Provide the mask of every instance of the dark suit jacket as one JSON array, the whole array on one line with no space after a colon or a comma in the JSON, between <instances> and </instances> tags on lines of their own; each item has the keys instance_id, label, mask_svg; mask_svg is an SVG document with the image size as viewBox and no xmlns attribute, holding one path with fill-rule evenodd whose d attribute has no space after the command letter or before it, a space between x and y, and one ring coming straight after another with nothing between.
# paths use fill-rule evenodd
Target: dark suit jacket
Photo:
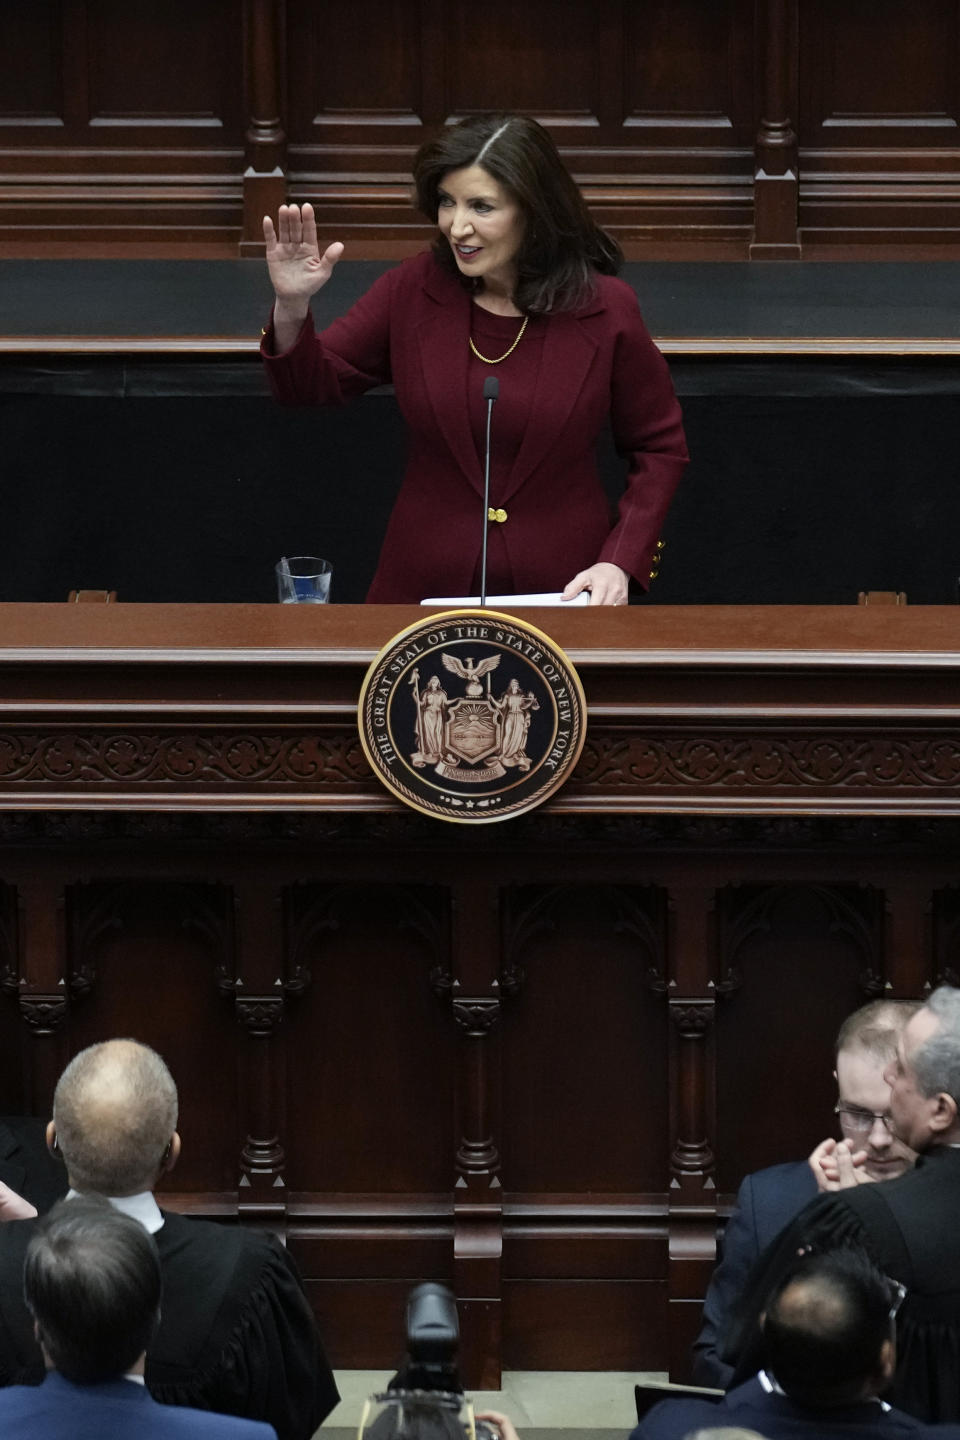
<instances>
[{"instance_id":1,"label":"dark suit jacket","mask_svg":"<svg viewBox=\"0 0 960 1440\"><path fill-rule=\"evenodd\" d=\"M163 1227L155 1235L164 1283L160 1328L147 1353L146 1378L149 1391L162 1404L212 1410L270 1423L281 1440L308 1440L340 1398L294 1263L274 1236L264 1231L165 1213ZM0 1386L39 1384L44 1376L43 1360L23 1298L21 1281L25 1251L38 1221L24 1220L0 1225Z\"/></svg>"},{"instance_id":2,"label":"dark suit jacket","mask_svg":"<svg viewBox=\"0 0 960 1440\"><path fill-rule=\"evenodd\" d=\"M602 559L619 565L645 586L665 514L687 459L680 413L666 365L645 329L633 290L613 277L598 277L596 301L577 312L547 316L534 402L521 445L508 474L499 478L492 504L507 509L508 519L499 529L518 591L559 590L580 570ZM317 339L308 320L291 350L274 357L272 330L261 347L276 398L286 404L336 404L391 380L411 438L406 473L388 528L368 602L417 603L428 595L468 593L480 554L483 469L471 425L467 386L471 301L467 291L426 252L381 275L364 297ZM596 465L595 444L609 418L618 450L629 459L628 484L614 529ZM361 484L360 477L344 476L338 483Z\"/></svg>"},{"instance_id":3,"label":"dark suit jacket","mask_svg":"<svg viewBox=\"0 0 960 1440\"><path fill-rule=\"evenodd\" d=\"M907 1294L897 1314L897 1367L888 1397L905 1410L929 1421L960 1421L960 1149L940 1145L921 1155L914 1169L884 1183L863 1185L817 1197L786 1227L760 1259L730 1327L723 1357L736 1363L737 1380L755 1373L762 1351L758 1319L771 1290L795 1260L798 1248L810 1244L820 1251L848 1246L864 1248L881 1271L906 1286Z\"/></svg>"},{"instance_id":4,"label":"dark suit jacket","mask_svg":"<svg viewBox=\"0 0 960 1440\"><path fill-rule=\"evenodd\" d=\"M275 1432L267 1425L202 1411L159 1405L142 1385L123 1379L92 1385L75 1385L56 1373L50 1373L40 1386L13 1387L0 1391L0 1432L6 1440L119 1440L127 1436L142 1440L275 1440Z\"/></svg>"},{"instance_id":5,"label":"dark suit jacket","mask_svg":"<svg viewBox=\"0 0 960 1440\"><path fill-rule=\"evenodd\" d=\"M756 1431L768 1440L960 1440L960 1425L930 1426L898 1410L884 1411L876 1401L824 1411L807 1409L780 1395L766 1393L759 1380L755 1377L731 1391L718 1403L672 1398L655 1406L632 1433L631 1440L679 1440L700 1428L735 1427Z\"/></svg>"},{"instance_id":6,"label":"dark suit jacket","mask_svg":"<svg viewBox=\"0 0 960 1440\"><path fill-rule=\"evenodd\" d=\"M776 1165L748 1175L741 1184L734 1209L723 1233L719 1261L705 1297L702 1328L693 1348L693 1379L699 1385L727 1388L733 1376L733 1367L722 1360L719 1353L729 1318L755 1264L768 1245L817 1193L816 1181L806 1161Z\"/></svg>"},{"instance_id":7,"label":"dark suit jacket","mask_svg":"<svg viewBox=\"0 0 960 1440\"><path fill-rule=\"evenodd\" d=\"M33 1204L41 1214L47 1210L67 1192L68 1185L65 1167L59 1157L51 1154L46 1145L46 1121L37 1118L24 1116L0 1116L0 1180Z\"/></svg>"}]
</instances>

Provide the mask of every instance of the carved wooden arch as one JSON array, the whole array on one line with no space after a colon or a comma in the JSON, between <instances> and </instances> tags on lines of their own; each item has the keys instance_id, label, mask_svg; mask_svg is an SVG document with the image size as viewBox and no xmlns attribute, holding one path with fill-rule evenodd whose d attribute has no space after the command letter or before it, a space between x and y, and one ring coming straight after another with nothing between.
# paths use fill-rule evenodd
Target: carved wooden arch
<instances>
[{"instance_id":1,"label":"carved wooden arch","mask_svg":"<svg viewBox=\"0 0 960 1440\"><path fill-rule=\"evenodd\" d=\"M663 994L667 988L666 964L668 896L665 890L653 885L633 886L588 886L592 893L604 895L609 906L610 926L613 933L631 936L642 956L648 988ZM522 886L505 891L502 913L502 963L499 983L502 994L511 995L519 992L525 980L523 952L536 937L555 932L558 901L569 892L563 887Z\"/></svg>"},{"instance_id":2,"label":"carved wooden arch","mask_svg":"<svg viewBox=\"0 0 960 1440\"><path fill-rule=\"evenodd\" d=\"M455 986L451 961L449 893L441 887L410 886L387 883L382 886L365 883L329 884L304 882L286 888L284 910L285 944L284 990L289 995L301 995L309 988L312 978L307 957L322 945L324 935L339 929L343 917L358 908L369 909L372 889L382 898L383 906L400 932L413 932L422 942L428 959L430 987L442 998L448 998ZM443 895L442 907L430 906L430 896Z\"/></svg>"},{"instance_id":3,"label":"carved wooden arch","mask_svg":"<svg viewBox=\"0 0 960 1440\"><path fill-rule=\"evenodd\" d=\"M171 915L178 915L177 929L198 936L213 960L213 981L221 995L233 996L236 985L236 943L233 898L231 888L217 883L150 880L77 882L66 888L69 992L77 1000L89 994L97 981L97 956L107 938L118 935L130 926L134 915L146 913L157 919L160 929L169 928Z\"/></svg>"},{"instance_id":4,"label":"carved wooden arch","mask_svg":"<svg viewBox=\"0 0 960 1440\"><path fill-rule=\"evenodd\" d=\"M785 898L806 894L823 908L828 918L827 931L848 936L860 958L858 985L866 998L873 998L884 993L884 979L877 967L879 938L882 934L883 892L873 886L833 887L822 885L779 884L760 888L746 887L752 894L745 898L743 906L730 917L727 900L742 887L728 886L717 892L718 956L722 970L714 985L717 995L732 996L744 983L743 973L737 962L738 956L757 932L771 932L773 913Z\"/></svg>"}]
</instances>

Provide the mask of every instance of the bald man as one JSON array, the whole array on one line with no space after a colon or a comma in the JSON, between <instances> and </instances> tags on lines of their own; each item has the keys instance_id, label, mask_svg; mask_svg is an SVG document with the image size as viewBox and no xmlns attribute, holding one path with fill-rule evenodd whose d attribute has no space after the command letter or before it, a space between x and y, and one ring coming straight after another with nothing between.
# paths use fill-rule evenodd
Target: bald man
<instances>
[{"instance_id":1,"label":"bald man","mask_svg":"<svg viewBox=\"0 0 960 1440\"><path fill-rule=\"evenodd\" d=\"M58 1081L48 1139L63 1155L72 1194L99 1194L153 1235L160 1256L163 1284L161 1323L146 1355L146 1384L154 1398L163 1403L206 1409L270 1423L281 1440L307 1440L340 1398L294 1263L275 1237L266 1232L215 1223L160 1210L152 1191L158 1182L175 1165L180 1152L177 1090L168 1068L157 1053L133 1040L114 1040L89 1047L75 1057ZM45 1365L23 1297L21 1279L26 1249L38 1222L18 1219L0 1227L0 1384L40 1384Z\"/></svg>"}]
</instances>

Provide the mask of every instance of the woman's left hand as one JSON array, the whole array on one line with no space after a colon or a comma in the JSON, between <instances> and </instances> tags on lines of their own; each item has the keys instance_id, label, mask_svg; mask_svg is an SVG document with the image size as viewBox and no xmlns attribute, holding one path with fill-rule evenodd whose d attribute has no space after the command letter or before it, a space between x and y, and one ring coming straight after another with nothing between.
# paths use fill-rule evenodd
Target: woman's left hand
<instances>
[{"instance_id":1,"label":"woman's left hand","mask_svg":"<svg viewBox=\"0 0 960 1440\"><path fill-rule=\"evenodd\" d=\"M590 606L603 605L623 605L627 603L629 578L627 572L610 562L598 562L587 569L578 573L567 585L561 597L565 601L571 600L585 589L589 589L591 593Z\"/></svg>"}]
</instances>

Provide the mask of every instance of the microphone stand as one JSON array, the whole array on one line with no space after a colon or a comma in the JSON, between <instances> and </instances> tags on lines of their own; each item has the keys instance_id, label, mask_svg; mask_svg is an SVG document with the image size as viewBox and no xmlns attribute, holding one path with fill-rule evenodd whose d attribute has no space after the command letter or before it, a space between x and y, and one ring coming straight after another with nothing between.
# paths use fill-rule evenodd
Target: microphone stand
<instances>
[{"instance_id":1,"label":"microphone stand","mask_svg":"<svg viewBox=\"0 0 960 1440\"><path fill-rule=\"evenodd\" d=\"M483 509L480 607L486 607L487 565L487 551L489 520L491 425L493 405L499 395L499 379L495 376L489 376L484 380L483 397L487 404L484 474Z\"/></svg>"}]
</instances>

